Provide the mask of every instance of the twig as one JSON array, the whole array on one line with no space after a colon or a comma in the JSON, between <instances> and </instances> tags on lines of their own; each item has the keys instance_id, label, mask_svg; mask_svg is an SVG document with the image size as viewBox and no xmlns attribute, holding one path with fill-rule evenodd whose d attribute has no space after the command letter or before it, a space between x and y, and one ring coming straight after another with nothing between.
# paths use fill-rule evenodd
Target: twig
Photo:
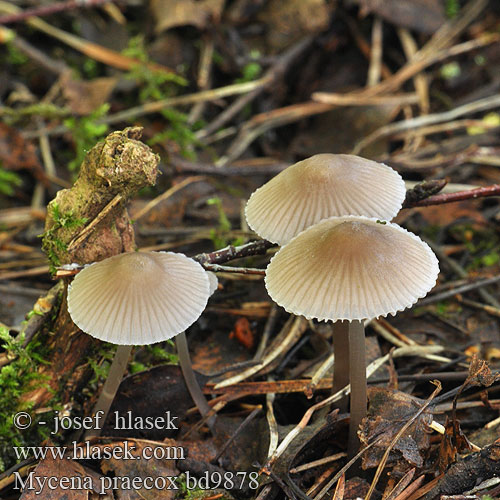
<instances>
[{"instance_id":1,"label":"twig","mask_svg":"<svg viewBox=\"0 0 500 500\"><path fill-rule=\"evenodd\" d=\"M265 350L268 341L275 324L278 317L279 309L277 305L273 301L270 312L267 319L260 341L253 358L256 362L260 360Z\"/></svg>"},{"instance_id":2,"label":"twig","mask_svg":"<svg viewBox=\"0 0 500 500\"><path fill-rule=\"evenodd\" d=\"M191 176L172 186L160 195L150 201L138 212L132 215L134 220L136 221L140 219L157 205L162 202L169 198L182 189L187 186L195 182L206 180L206 177L202 176Z\"/></svg>"},{"instance_id":3,"label":"twig","mask_svg":"<svg viewBox=\"0 0 500 500\"><path fill-rule=\"evenodd\" d=\"M471 307L473 307L477 309L482 310L491 315L496 317L500 317L500 309L489 305L479 303L475 301L470 300L458 295L456 298L459 302Z\"/></svg>"},{"instance_id":4,"label":"twig","mask_svg":"<svg viewBox=\"0 0 500 500\"><path fill-rule=\"evenodd\" d=\"M403 340L395 334L394 329L389 330L385 322L378 320L371 320L370 325L376 332L388 341L394 345L398 347L414 346L418 346L418 344L410 339L408 339L409 343ZM432 361L436 361L442 363L448 363L451 361L449 358L439 355L430 353L421 356L424 358Z\"/></svg>"},{"instance_id":5,"label":"twig","mask_svg":"<svg viewBox=\"0 0 500 500\"><path fill-rule=\"evenodd\" d=\"M391 441L384 454L380 462L368 492L365 497L365 500L370 500L372 494L386 464L391 450L404 433L423 412L442 389L441 383L439 381L435 381L436 388L425 402L412 418L409 419L401 428Z\"/></svg>"},{"instance_id":6,"label":"twig","mask_svg":"<svg viewBox=\"0 0 500 500\"><path fill-rule=\"evenodd\" d=\"M468 278L468 273L462 266L452 259L446 255L443 251L440 246L429 240L426 240L429 245L439 258L442 263L446 263L453 271L457 275L462 278ZM495 307L500 308L500 304L496 298L485 289L479 287L478 293L486 302ZM473 281L476 283L480 281ZM454 287L450 287L451 290Z\"/></svg>"},{"instance_id":7,"label":"twig","mask_svg":"<svg viewBox=\"0 0 500 500\"><path fill-rule=\"evenodd\" d=\"M419 97L420 110L422 114L427 114L430 108L428 82L426 75L423 73L418 73L413 78L413 83L416 91ZM398 28L398 35L400 39L407 59L410 60L414 57L417 52L417 45L409 30L405 28Z\"/></svg>"},{"instance_id":8,"label":"twig","mask_svg":"<svg viewBox=\"0 0 500 500\"><path fill-rule=\"evenodd\" d=\"M268 393L266 396L266 418L268 423L269 431L269 443L267 455L268 460L274 453L278 445L279 439L278 425L274 414L274 410L273 405L275 398L275 393ZM268 377L268 381L272 381L272 377Z\"/></svg>"},{"instance_id":9,"label":"twig","mask_svg":"<svg viewBox=\"0 0 500 500\"><path fill-rule=\"evenodd\" d=\"M192 162L178 156L172 156L169 163L178 170L185 172L193 172L201 174L208 174L220 176L254 176L260 172L267 175L275 175L279 173L290 165L289 163L279 162L269 158L256 158L246 161L244 165L229 165L222 169L212 164L197 162Z\"/></svg>"},{"instance_id":10,"label":"twig","mask_svg":"<svg viewBox=\"0 0 500 500\"><path fill-rule=\"evenodd\" d=\"M214 272L221 272L236 273L248 275L258 275L265 276L265 269L250 268L238 267L225 266L216 264L204 263L203 262L203 266L206 270Z\"/></svg>"},{"instance_id":11,"label":"twig","mask_svg":"<svg viewBox=\"0 0 500 500\"><path fill-rule=\"evenodd\" d=\"M332 500L343 500L345 492L345 474L343 474L339 479L333 495Z\"/></svg>"},{"instance_id":12,"label":"twig","mask_svg":"<svg viewBox=\"0 0 500 500\"><path fill-rule=\"evenodd\" d=\"M84 227L80 233L72 239L68 246L68 252L70 252L74 249L80 247L83 242L89 237L92 232L101 221L106 217L107 217L112 210L124 200L121 194L117 194L99 213L88 225Z\"/></svg>"},{"instance_id":13,"label":"twig","mask_svg":"<svg viewBox=\"0 0 500 500\"><path fill-rule=\"evenodd\" d=\"M443 189L447 183L447 180L443 179L435 179L437 180L424 181L416 185L412 188L407 190L404 202L403 203L402 208L409 208L415 206L417 203L434 195Z\"/></svg>"},{"instance_id":14,"label":"twig","mask_svg":"<svg viewBox=\"0 0 500 500\"><path fill-rule=\"evenodd\" d=\"M43 266L40 266L29 269L17 271L13 271L2 273L0 273L0 281L3 280L13 279L31 276L35 276L47 274L49 273L49 268L48 264Z\"/></svg>"},{"instance_id":15,"label":"twig","mask_svg":"<svg viewBox=\"0 0 500 500\"><path fill-rule=\"evenodd\" d=\"M390 492L384 500L393 500L403 492L412 480L415 474L416 470L415 468L412 468L404 475L396 485Z\"/></svg>"},{"instance_id":16,"label":"twig","mask_svg":"<svg viewBox=\"0 0 500 500\"><path fill-rule=\"evenodd\" d=\"M346 452L342 452L320 459L292 468L289 472L292 473L297 473L317 467L324 465L331 462L336 461L347 456Z\"/></svg>"},{"instance_id":17,"label":"twig","mask_svg":"<svg viewBox=\"0 0 500 500\"><path fill-rule=\"evenodd\" d=\"M211 134L222 127L246 106L274 83L281 77L292 62L311 45L314 37L307 37L293 46L278 58L276 63L267 71L264 77L268 82L256 88L247 94L241 97L231 104L228 108L218 115L216 119L195 135L199 138L204 138Z\"/></svg>"},{"instance_id":18,"label":"twig","mask_svg":"<svg viewBox=\"0 0 500 500\"><path fill-rule=\"evenodd\" d=\"M312 415L315 411L341 399L350 393L350 384L341 390L322 401L310 407L305 413L301 420L294 429L287 434L277 449L275 454L268 461L263 468L263 471L269 470L290 444L301 432L307 425ZM408 346L395 349L392 353L393 358L404 356L416 355L421 356L427 354L440 352L444 349L440 346ZM386 354L369 364L366 369L367 379L389 360L389 354Z\"/></svg>"},{"instance_id":19,"label":"twig","mask_svg":"<svg viewBox=\"0 0 500 500\"><path fill-rule=\"evenodd\" d=\"M23 343L23 347L26 347L36 332L40 329L59 298L64 288L64 284L61 280L49 290L46 295L38 298L33 308L34 313L23 326L16 338L21 339L24 335ZM12 362L17 357L6 351L6 353L0 353L0 368Z\"/></svg>"},{"instance_id":20,"label":"twig","mask_svg":"<svg viewBox=\"0 0 500 500\"><path fill-rule=\"evenodd\" d=\"M334 105L317 102L307 102L288 106L256 115L244 125L229 147L226 156L219 158L218 166L223 166L239 157L255 139L268 130L288 124L310 116L330 111ZM409 65L405 66L393 76L381 83L366 90L352 94L361 97L375 95L396 90L406 81L427 67L443 60L496 42L500 40L500 35L495 34L482 36L475 40L462 43L440 52L434 53ZM367 144L379 137L373 138L376 132L357 144L352 153L357 155ZM311 96L315 100L315 93ZM500 97L496 98L500 101Z\"/></svg>"},{"instance_id":21,"label":"twig","mask_svg":"<svg viewBox=\"0 0 500 500\"><path fill-rule=\"evenodd\" d=\"M314 100L321 103L343 106L371 106L393 104L403 105L404 104L415 104L419 102L419 96L415 93L396 94L377 96L367 96L354 94L333 94L322 92L316 92L314 95Z\"/></svg>"},{"instance_id":22,"label":"twig","mask_svg":"<svg viewBox=\"0 0 500 500\"><path fill-rule=\"evenodd\" d=\"M450 42L464 31L470 23L474 21L488 5L488 0L470 0L461 10L458 16L453 21L446 23L441 26L427 43L416 55L416 57L422 57L435 51L444 49Z\"/></svg>"},{"instance_id":23,"label":"twig","mask_svg":"<svg viewBox=\"0 0 500 500\"><path fill-rule=\"evenodd\" d=\"M225 263L231 260L261 254L265 254L269 248L276 246L276 245L266 240L257 240L235 247L231 245L222 249L208 253L202 253L195 256L193 258L202 264L206 263L215 264Z\"/></svg>"},{"instance_id":24,"label":"twig","mask_svg":"<svg viewBox=\"0 0 500 500\"><path fill-rule=\"evenodd\" d=\"M362 53L368 61L371 57L372 46L367 42L359 28L357 23L353 19L353 18L340 10L339 14L343 21L348 27L361 53ZM381 68L381 73L384 78L388 78L391 77L392 73L388 66L382 61Z\"/></svg>"},{"instance_id":25,"label":"twig","mask_svg":"<svg viewBox=\"0 0 500 500\"><path fill-rule=\"evenodd\" d=\"M310 382L307 387L305 393L307 398L310 399L317 388L319 383L322 381L326 373L328 373L334 364L338 368L337 358L334 359L334 356L329 352L325 360L317 369L311 378ZM342 389L348 382L348 376L344 377L344 381L343 385L340 378L334 374L332 388L332 392L335 393ZM338 404L343 413L347 410L347 401L345 399L344 404ZM347 376L348 374L348 358L347 360Z\"/></svg>"},{"instance_id":26,"label":"twig","mask_svg":"<svg viewBox=\"0 0 500 500\"><path fill-rule=\"evenodd\" d=\"M314 498L314 500L321 500L331 488L347 471L363 454L382 439L382 436L380 436L371 443L366 446L347 462L347 464L343 467L337 473L322 489Z\"/></svg>"},{"instance_id":27,"label":"twig","mask_svg":"<svg viewBox=\"0 0 500 500\"><path fill-rule=\"evenodd\" d=\"M400 132L434 124L454 120L464 115L480 112L500 106L500 96L494 95L458 107L448 111L421 116L412 119L401 121L387 125L378 129L357 143L352 152L354 154L358 154L370 144L379 139Z\"/></svg>"},{"instance_id":28,"label":"twig","mask_svg":"<svg viewBox=\"0 0 500 500\"><path fill-rule=\"evenodd\" d=\"M202 46L200 50L197 81L198 88L201 90L206 90L210 87L211 77L211 70L215 45L214 36L207 35L202 38ZM202 115L206 105L206 102L196 103L190 111L188 118L188 123L191 124L195 123Z\"/></svg>"},{"instance_id":29,"label":"twig","mask_svg":"<svg viewBox=\"0 0 500 500\"><path fill-rule=\"evenodd\" d=\"M60 41L91 58L122 70L129 70L135 66L142 65L141 61L125 56L120 53L99 45L85 40L79 37L55 27L49 24L40 18L31 16L26 19L26 23L30 26ZM151 69L158 72L169 74L179 82L185 83L184 79L174 73L171 69L161 65L152 63L146 65ZM22 11L20 8L3 0L0 0L0 11L6 12L12 14L18 14Z\"/></svg>"},{"instance_id":30,"label":"twig","mask_svg":"<svg viewBox=\"0 0 500 500\"><path fill-rule=\"evenodd\" d=\"M232 385L253 375L261 370L273 361L287 349L296 342L305 330L307 326L306 320L302 317L295 317L286 335L278 346L262 358L262 360L255 366L250 367L242 372L220 382L214 386L214 390Z\"/></svg>"},{"instance_id":31,"label":"twig","mask_svg":"<svg viewBox=\"0 0 500 500\"><path fill-rule=\"evenodd\" d=\"M418 306L422 306L437 302L454 296L457 294L465 292L486 286L500 282L500 276L496 276L491 278L487 278L476 282L461 286L457 288L427 297L428 298L423 299L418 302Z\"/></svg>"},{"instance_id":32,"label":"twig","mask_svg":"<svg viewBox=\"0 0 500 500\"><path fill-rule=\"evenodd\" d=\"M425 479L425 475L422 475L418 478L402 492L393 500L405 500L417 490Z\"/></svg>"},{"instance_id":33,"label":"twig","mask_svg":"<svg viewBox=\"0 0 500 500\"><path fill-rule=\"evenodd\" d=\"M307 490L307 494L311 496L315 494L329 477L336 472L337 468L338 467L332 466L334 467L329 467L322 472L315 480L315 483ZM340 479L339 481L339 482L343 479Z\"/></svg>"},{"instance_id":34,"label":"twig","mask_svg":"<svg viewBox=\"0 0 500 500\"><path fill-rule=\"evenodd\" d=\"M32 16L45 16L68 10L74 10L84 8L96 7L105 3L107 3L112 0L68 0L70 1L52 3L48 5L30 8L16 14L0 16L0 24L6 24L19 22L23 21Z\"/></svg>"},{"instance_id":35,"label":"twig","mask_svg":"<svg viewBox=\"0 0 500 500\"><path fill-rule=\"evenodd\" d=\"M61 60L55 60L51 58L45 53L32 45L12 30L0 26L0 42L4 44L7 40L15 47L42 66L42 67L55 74L60 75L68 71L71 71L69 67Z\"/></svg>"},{"instance_id":36,"label":"twig","mask_svg":"<svg viewBox=\"0 0 500 500\"><path fill-rule=\"evenodd\" d=\"M226 442L220 450L212 461L212 462L216 462L224 453L231 444L236 438L254 418L263 409L259 406L253 410L241 423L237 428L232 435Z\"/></svg>"},{"instance_id":37,"label":"twig","mask_svg":"<svg viewBox=\"0 0 500 500\"><path fill-rule=\"evenodd\" d=\"M372 28L372 38L370 59L370 63L368 71L367 86L371 87L379 83L381 75L383 44L383 23L380 17L375 16Z\"/></svg>"},{"instance_id":38,"label":"twig","mask_svg":"<svg viewBox=\"0 0 500 500\"><path fill-rule=\"evenodd\" d=\"M224 166L240 157L250 144L258 137L267 131L305 118L311 116L329 111L335 106L333 105L310 101L304 103L294 104L255 115L246 123L242 127L238 135L233 141L227 150L227 154L218 160L217 165L220 167Z\"/></svg>"},{"instance_id":39,"label":"twig","mask_svg":"<svg viewBox=\"0 0 500 500\"><path fill-rule=\"evenodd\" d=\"M452 193L439 194L427 197L427 198L413 203L405 201L403 208L437 205L449 203L471 199L475 199L492 196L500 196L500 184L493 184L493 185ZM500 103L500 97L499 99L499 105Z\"/></svg>"}]
</instances>

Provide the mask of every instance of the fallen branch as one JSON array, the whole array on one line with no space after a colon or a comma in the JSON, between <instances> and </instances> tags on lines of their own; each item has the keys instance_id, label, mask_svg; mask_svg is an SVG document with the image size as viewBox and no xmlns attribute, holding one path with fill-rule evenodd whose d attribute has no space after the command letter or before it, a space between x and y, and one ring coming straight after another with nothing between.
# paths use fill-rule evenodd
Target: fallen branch
<instances>
[{"instance_id":1,"label":"fallen branch","mask_svg":"<svg viewBox=\"0 0 500 500\"><path fill-rule=\"evenodd\" d=\"M500 184L496 184L492 185L453 193L446 193L433 195L415 202L404 201L403 208L417 207L443 204L472 199L494 196L500 196Z\"/></svg>"}]
</instances>

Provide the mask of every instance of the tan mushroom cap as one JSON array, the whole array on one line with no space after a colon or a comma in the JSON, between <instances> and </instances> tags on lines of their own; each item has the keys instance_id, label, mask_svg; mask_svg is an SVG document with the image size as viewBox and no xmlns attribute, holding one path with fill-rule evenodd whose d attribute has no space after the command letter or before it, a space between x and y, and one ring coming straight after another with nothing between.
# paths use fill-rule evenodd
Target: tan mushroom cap
<instances>
[{"instance_id":1,"label":"tan mushroom cap","mask_svg":"<svg viewBox=\"0 0 500 500\"><path fill-rule=\"evenodd\" d=\"M254 231L267 240L282 245L308 227L323 219L334 216L360 215L387 220L392 219L401 208L406 192L403 179L395 170L383 164L356 156L343 154L318 154L295 164L287 168L253 193L248 201L245 212L248 224Z\"/></svg>"},{"instance_id":2,"label":"tan mushroom cap","mask_svg":"<svg viewBox=\"0 0 500 500\"><path fill-rule=\"evenodd\" d=\"M210 294L209 276L200 264L182 254L169 252L132 252L118 255L93 264L85 268L75 277L68 290L68 310L74 322L80 329L101 340L117 344L136 345L152 344L172 337L183 331L198 319L205 307Z\"/></svg>"},{"instance_id":3,"label":"tan mushroom cap","mask_svg":"<svg viewBox=\"0 0 500 500\"><path fill-rule=\"evenodd\" d=\"M415 235L393 223L382 223L376 219L356 216L328 218L304 231L281 249L272 259L266 271L265 285L272 299L291 313L321 320L362 320L395 313L409 307L426 294L435 284L439 271L438 260L428 245Z\"/></svg>"}]
</instances>

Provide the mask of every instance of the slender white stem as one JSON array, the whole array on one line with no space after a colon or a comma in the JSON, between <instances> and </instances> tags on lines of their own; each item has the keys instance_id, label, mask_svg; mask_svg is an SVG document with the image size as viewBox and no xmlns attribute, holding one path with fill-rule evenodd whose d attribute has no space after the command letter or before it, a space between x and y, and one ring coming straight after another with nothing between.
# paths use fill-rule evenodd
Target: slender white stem
<instances>
[{"instance_id":1,"label":"slender white stem","mask_svg":"<svg viewBox=\"0 0 500 500\"><path fill-rule=\"evenodd\" d=\"M365 338L363 321L352 321L349 325L349 361L351 390L350 419L348 443L348 456L351 457L355 455L359 448L359 439L357 433L360 423L367 413L367 392L366 369Z\"/></svg>"},{"instance_id":2,"label":"slender white stem","mask_svg":"<svg viewBox=\"0 0 500 500\"><path fill-rule=\"evenodd\" d=\"M349 322L345 321L338 321L333 323L333 336L332 340L334 352L334 368L332 394L338 393L341 389L349 384L349 366L350 362L349 353ZM337 403L337 404L341 412L346 413L348 406L348 397L346 396Z\"/></svg>"},{"instance_id":3,"label":"slender white stem","mask_svg":"<svg viewBox=\"0 0 500 500\"><path fill-rule=\"evenodd\" d=\"M104 384L92 414L94 416L100 411L104 412L100 421L104 424L120 384L123 378L133 346L127 345L118 345L106 380ZM87 440L88 438L100 435L101 429L92 428L88 430L84 435L84 440Z\"/></svg>"},{"instance_id":4,"label":"slender white stem","mask_svg":"<svg viewBox=\"0 0 500 500\"><path fill-rule=\"evenodd\" d=\"M179 362L188 390L201 415L204 417L209 413L211 409L196 378L196 376L193 370L188 348L187 340L185 332L180 332L175 338ZM211 430L213 430L215 415L207 419L207 424Z\"/></svg>"}]
</instances>

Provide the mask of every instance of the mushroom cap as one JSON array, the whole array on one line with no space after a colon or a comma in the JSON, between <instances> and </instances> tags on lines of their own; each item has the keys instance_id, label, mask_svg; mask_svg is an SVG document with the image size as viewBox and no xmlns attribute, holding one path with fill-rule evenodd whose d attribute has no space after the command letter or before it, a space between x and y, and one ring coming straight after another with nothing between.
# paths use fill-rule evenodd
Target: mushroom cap
<instances>
[{"instance_id":1,"label":"mushroom cap","mask_svg":"<svg viewBox=\"0 0 500 500\"><path fill-rule=\"evenodd\" d=\"M210 294L209 276L200 264L182 254L169 252L131 252L118 255L90 265L78 273L68 289L68 310L74 322L80 329L101 340L117 344L136 345L152 344L172 337L183 331L198 319L205 307Z\"/></svg>"},{"instance_id":2,"label":"mushroom cap","mask_svg":"<svg viewBox=\"0 0 500 500\"><path fill-rule=\"evenodd\" d=\"M254 192L247 203L245 211L248 225L262 237L274 243L284 245L303 230L321 220L333 216L360 215L387 220L392 219L399 211L405 198L406 191L403 179L395 170L383 164L356 156L344 154L318 154L290 166Z\"/></svg>"},{"instance_id":3,"label":"mushroom cap","mask_svg":"<svg viewBox=\"0 0 500 500\"><path fill-rule=\"evenodd\" d=\"M209 289L210 297L217 290L218 286L218 279L215 273L210 271L206 271L209 281Z\"/></svg>"},{"instance_id":4,"label":"mushroom cap","mask_svg":"<svg viewBox=\"0 0 500 500\"><path fill-rule=\"evenodd\" d=\"M412 305L435 285L439 270L438 260L428 245L415 235L395 224L381 221L374 218L347 216L326 219L304 231L289 242L272 258L266 272L265 284L271 298L290 313L320 320L359 320L394 314Z\"/></svg>"}]
</instances>

